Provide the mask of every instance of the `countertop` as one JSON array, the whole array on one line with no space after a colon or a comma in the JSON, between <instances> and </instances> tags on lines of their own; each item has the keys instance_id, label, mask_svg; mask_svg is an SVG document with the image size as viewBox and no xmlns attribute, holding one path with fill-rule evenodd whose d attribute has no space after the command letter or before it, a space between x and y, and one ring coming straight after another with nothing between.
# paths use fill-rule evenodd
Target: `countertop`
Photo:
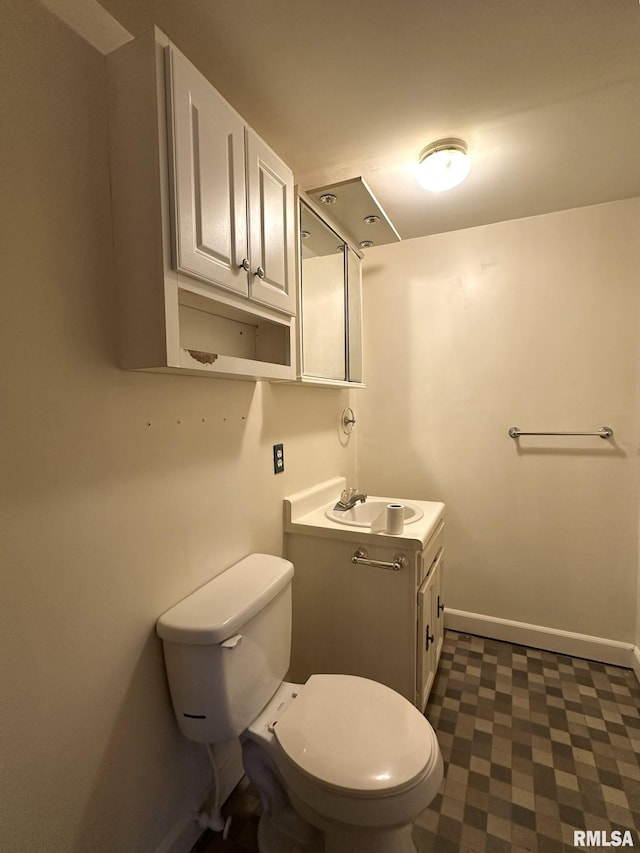
<instances>
[{"instance_id":1,"label":"countertop","mask_svg":"<svg viewBox=\"0 0 640 853\"><path fill-rule=\"evenodd\" d=\"M400 547L411 550L422 550L439 527L444 515L445 506L443 502L414 500L410 498L369 495L367 500L388 503L412 504L423 510L423 517L415 522L405 523L403 533L395 535L384 532L372 532L369 527L353 526L342 524L329 519L325 514L326 510L334 506L346 484L346 478L338 477L292 495L284 499L284 533L321 537L361 543L369 539L372 545L394 548Z\"/></svg>"}]
</instances>

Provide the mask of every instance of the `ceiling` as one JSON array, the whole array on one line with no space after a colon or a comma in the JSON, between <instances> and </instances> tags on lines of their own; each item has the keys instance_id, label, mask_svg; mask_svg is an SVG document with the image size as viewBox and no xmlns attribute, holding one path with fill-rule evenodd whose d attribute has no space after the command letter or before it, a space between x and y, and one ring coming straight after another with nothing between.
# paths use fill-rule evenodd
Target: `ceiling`
<instances>
[{"instance_id":1,"label":"ceiling","mask_svg":"<svg viewBox=\"0 0 640 853\"><path fill-rule=\"evenodd\" d=\"M362 175L369 184L403 239L640 195L640 2L634 0L336 0L100 0L101 4L134 36L155 24L166 33L269 144L290 164L302 190ZM468 181L447 193L433 194L418 187L413 173L420 149L440 137L459 137L467 141L474 163Z\"/></svg>"}]
</instances>

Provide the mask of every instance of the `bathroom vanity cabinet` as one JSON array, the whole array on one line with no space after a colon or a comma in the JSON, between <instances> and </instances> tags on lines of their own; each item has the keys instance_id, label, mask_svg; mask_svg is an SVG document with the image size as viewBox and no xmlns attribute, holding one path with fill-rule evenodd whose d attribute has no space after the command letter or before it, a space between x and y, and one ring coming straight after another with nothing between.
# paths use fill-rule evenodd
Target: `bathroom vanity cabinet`
<instances>
[{"instance_id":1,"label":"bathroom vanity cabinet","mask_svg":"<svg viewBox=\"0 0 640 853\"><path fill-rule=\"evenodd\" d=\"M295 323L296 303L295 248L297 223L292 172L157 28L124 45L108 57L109 117L116 267L121 318L122 361L123 367L250 379L295 378Z\"/></svg>"},{"instance_id":2,"label":"bathroom vanity cabinet","mask_svg":"<svg viewBox=\"0 0 640 853\"><path fill-rule=\"evenodd\" d=\"M285 500L285 555L294 564L292 658L289 679L295 682L303 682L313 673L343 673L368 677L395 689L423 712L430 693L441 653L444 629L442 584L444 569L444 504L432 502L410 502L424 509L424 519L406 526L402 535L374 534L367 529L342 527L325 519L323 510L303 508L300 513ZM353 563L352 556L364 552L369 560L392 564L402 562L398 571Z\"/></svg>"}]
</instances>

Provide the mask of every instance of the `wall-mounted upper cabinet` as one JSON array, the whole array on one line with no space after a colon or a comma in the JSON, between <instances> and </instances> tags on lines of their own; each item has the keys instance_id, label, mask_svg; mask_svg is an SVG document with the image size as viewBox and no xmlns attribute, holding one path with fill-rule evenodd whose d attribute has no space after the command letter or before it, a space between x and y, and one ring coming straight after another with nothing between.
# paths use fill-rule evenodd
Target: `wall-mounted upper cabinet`
<instances>
[{"instance_id":1,"label":"wall-mounted upper cabinet","mask_svg":"<svg viewBox=\"0 0 640 853\"><path fill-rule=\"evenodd\" d=\"M252 130L190 62L156 29L124 45L109 56L109 113L115 249L122 331L122 362L124 367L254 379L270 378L287 379L295 375L295 323L296 299L295 254L297 217L292 172Z\"/></svg>"},{"instance_id":2,"label":"wall-mounted upper cabinet","mask_svg":"<svg viewBox=\"0 0 640 853\"><path fill-rule=\"evenodd\" d=\"M207 81L173 46L168 46L171 148L175 193L174 218L176 266L180 271L291 314L295 314L294 217L294 193L292 172L262 141Z\"/></svg>"}]
</instances>

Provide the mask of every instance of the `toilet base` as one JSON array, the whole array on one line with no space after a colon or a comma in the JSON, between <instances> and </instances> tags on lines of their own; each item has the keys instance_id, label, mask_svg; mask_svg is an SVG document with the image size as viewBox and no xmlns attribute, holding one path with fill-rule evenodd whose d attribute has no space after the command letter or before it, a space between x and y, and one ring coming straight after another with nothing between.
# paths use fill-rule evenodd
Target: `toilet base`
<instances>
[{"instance_id":1,"label":"toilet base","mask_svg":"<svg viewBox=\"0 0 640 853\"><path fill-rule=\"evenodd\" d=\"M258 853L416 853L417 849L413 841L411 825L387 831L365 832L367 831L350 832L342 827L337 831L326 827L321 837L308 844L304 844L284 834L275 827L268 813L262 813L258 827Z\"/></svg>"},{"instance_id":2,"label":"toilet base","mask_svg":"<svg viewBox=\"0 0 640 853\"><path fill-rule=\"evenodd\" d=\"M317 838L312 842L305 844L286 835L274 826L270 814L263 812L259 820L257 837L259 853L324 853L324 848L321 841Z\"/></svg>"},{"instance_id":3,"label":"toilet base","mask_svg":"<svg viewBox=\"0 0 640 853\"><path fill-rule=\"evenodd\" d=\"M413 826L409 826L383 831L378 830L369 832L361 830L356 832L351 832L342 827L337 831L333 832L330 828L325 828L324 835L324 853L416 853L417 849L413 841L412 832Z\"/></svg>"}]
</instances>

